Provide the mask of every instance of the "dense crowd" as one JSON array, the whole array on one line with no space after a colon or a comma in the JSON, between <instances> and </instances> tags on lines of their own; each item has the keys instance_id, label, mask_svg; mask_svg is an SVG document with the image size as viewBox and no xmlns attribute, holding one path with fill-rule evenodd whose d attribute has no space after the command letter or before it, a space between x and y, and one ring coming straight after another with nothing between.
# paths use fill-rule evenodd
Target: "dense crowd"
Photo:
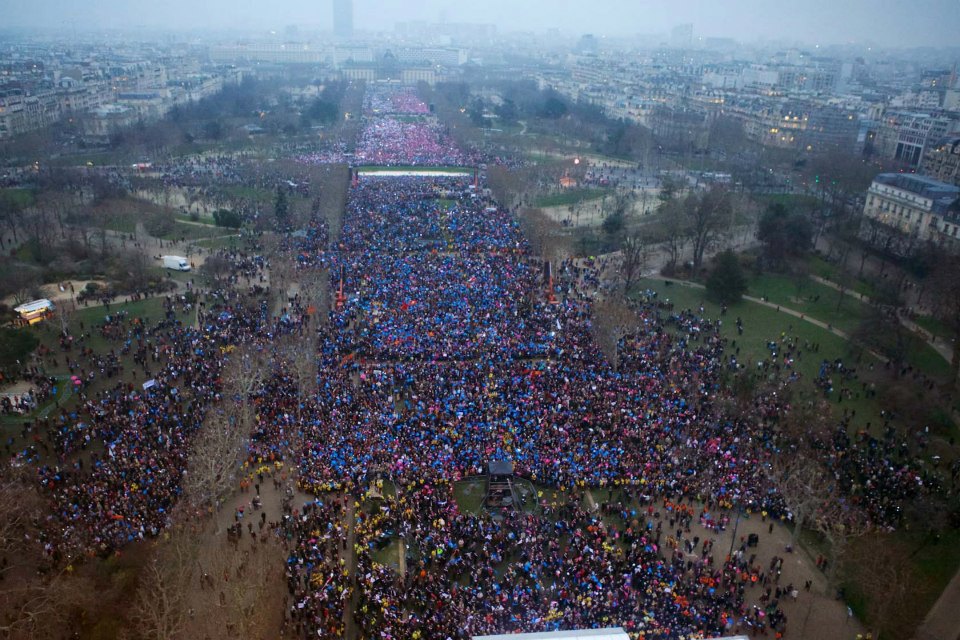
<instances>
[{"instance_id":1,"label":"dense crowd","mask_svg":"<svg viewBox=\"0 0 960 640\"><path fill-rule=\"evenodd\" d=\"M723 377L745 367L703 311L673 309L648 291L633 304L635 327L616 340L616 368L597 346L593 308L602 262L564 260L548 281L511 215L468 178L452 176L361 177L351 189L343 226L335 239L320 215L281 242L282 258L293 262L302 284L318 278L344 291L318 329L318 353L308 353L306 373L275 365L250 398L255 413L244 469L296 469L299 486L317 499L286 518L288 626L299 637L341 638L349 621L367 638L467 638L476 634L619 625L646 639L786 631L782 600L796 589L780 583L782 558L760 566L744 541L729 555L694 525L715 535L727 526L734 505L789 520L789 509L770 481L770 460L781 452L771 426L785 407L775 392L757 397L752 411L736 416L725 410ZM217 287L188 301L167 298L164 318L153 324L113 314L95 327L112 348L105 354L63 344L81 403L43 422L55 462L40 465L39 478L56 514L43 541L52 559L111 549L161 532L181 494L193 438L209 411L224 403L222 372L237 344L257 349L276 364L277 337L304 338L309 311L295 293L279 311L269 308L262 283L270 266L261 256L235 251L221 253L231 267ZM842 426L820 445L839 486L881 523L895 524L901 505L931 482L910 466L892 434L848 436ZM473 160L454 146L411 90L368 92L358 154L377 164L464 164ZM455 489L459 481L484 474L490 461L506 461L536 490L529 502L494 518L462 510ZM770 343L770 358L758 364L758 373L786 384L797 378L792 363L815 350L785 335ZM213 159L165 173L186 184L220 174L230 181L229 159ZM825 393L855 385L852 369L825 359L818 382ZM91 374L116 382L106 390L87 394ZM32 443L13 456L19 464L40 459ZM185 304L198 304L197 325L179 320ZM598 510L586 508L588 491L606 496ZM385 549L406 569L397 572L382 562ZM120 357L133 354L137 371L121 371ZM317 383L316 394L304 394L305 378ZM377 500L361 498L369 486L377 487ZM355 544L346 548L352 518Z\"/></svg>"},{"instance_id":2,"label":"dense crowd","mask_svg":"<svg viewBox=\"0 0 960 640\"><path fill-rule=\"evenodd\" d=\"M784 633L787 620L779 603L796 589L779 583L782 558L760 567L744 542L729 556L690 530L694 520L715 534L725 527L734 504L781 519L791 515L770 480L769 466L779 447L771 427L785 407L775 392L758 397L756 411L735 418L722 408L722 375L746 367L720 337L718 324L691 310L675 310L650 292L635 304L637 330L620 338L616 370L599 351L593 338L590 290L598 284L598 265L564 262L556 273L557 304L547 303L542 275L510 215L457 177L362 178L352 190L339 247L302 264L331 268L335 287L343 273L346 297L320 335L320 389L312 418L305 422L299 459L299 485L329 501L389 477L397 490L367 511L358 507L356 585L335 570L344 550L315 540L330 525L330 507L304 517L314 543L305 557L303 541L289 561L321 567L316 579L300 577L294 590L296 629L305 636L336 637L344 600L356 600L355 622L365 637L464 637L474 634L620 625L646 638L739 633ZM881 523L896 520L896 508L928 481L902 462L889 443L844 441L839 430L827 462L844 478L839 483ZM545 488L533 502L498 519L461 511L454 488L456 482L485 473L489 461L510 460L517 474ZM792 366L803 350L794 339L781 335L755 374L788 383L798 377ZM608 494L603 519L579 503L587 489ZM402 558L400 574L383 563L384 549Z\"/></svg>"}]
</instances>

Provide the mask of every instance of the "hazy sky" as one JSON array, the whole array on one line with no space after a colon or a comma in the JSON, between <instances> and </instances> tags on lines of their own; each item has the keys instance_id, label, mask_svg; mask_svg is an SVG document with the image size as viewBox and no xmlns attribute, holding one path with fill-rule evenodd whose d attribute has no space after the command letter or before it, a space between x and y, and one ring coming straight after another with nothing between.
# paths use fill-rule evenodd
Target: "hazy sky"
<instances>
[{"instance_id":1,"label":"hazy sky","mask_svg":"<svg viewBox=\"0 0 960 640\"><path fill-rule=\"evenodd\" d=\"M760 39L794 39L814 44L872 41L884 46L960 45L960 0L694 0L354 0L356 28L390 31L396 22L407 20L495 23L503 31L557 28L570 34L588 33L617 35L664 33L679 23L693 23L696 36L727 36L750 42ZM0 26L61 27L75 24L77 28L145 26L149 27L275 29L298 23L306 28L330 28L332 0L0 0Z\"/></svg>"}]
</instances>

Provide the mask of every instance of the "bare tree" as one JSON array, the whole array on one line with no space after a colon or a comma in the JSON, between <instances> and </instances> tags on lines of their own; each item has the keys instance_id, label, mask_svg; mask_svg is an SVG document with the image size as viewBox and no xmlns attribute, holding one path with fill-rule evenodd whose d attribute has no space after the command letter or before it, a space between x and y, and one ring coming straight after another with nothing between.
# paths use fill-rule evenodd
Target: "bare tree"
<instances>
[{"instance_id":1,"label":"bare tree","mask_svg":"<svg viewBox=\"0 0 960 640\"><path fill-rule=\"evenodd\" d=\"M183 636L189 616L190 602L190 590L199 553L199 545L195 536L181 528L174 528L166 541L157 543L154 556L143 570L139 582L132 618L139 636L151 640L174 640Z\"/></svg>"},{"instance_id":2,"label":"bare tree","mask_svg":"<svg viewBox=\"0 0 960 640\"><path fill-rule=\"evenodd\" d=\"M623 283L623 295L626 295L636 279L641 276L649 257L649 247L644 237L637 233L632 233L627 235L622 244L622 259L620 273Z\"/></svg>"},{"instance_id":3,"label":"bare tree","mask_svg":"<svg viewBox=\"0 0 960 640\"><path fill-rule=\"evenodd\" d=\"M916 601L917 592L925 590L926 584L918 575L909 558L895 542L882 536L874 535L857 547L855 556L851 554L852 563L855 567L855 579L860 589L869 596L865 599L867 619L874 631L874 639L879 640L885 630L893 631L896 626L900 637L909 637L918 618L910 604Z\"/></svg>"},{"instance_id":4,"label":"bare tree","mask_svg":"<svg viewBox=\"0 0 960 640\"><path fill-rule=\"evenodd\" d=\"M619 344L622 339L637 323L636 316L623 302L618 300L605 299L594 303L591 327L594 338L600 348L607 356L616 371L619 365Z\"/></svg>"},{"instance_id":5,"label":"bare tree","mask_svg":"<svg viewBox=\"0 0 960 640\"><path fill-rule=\"evenodd\" d=\"M0 472L0 578L12 574L16 579L6 579L4 588L0 590L0 637L17 639L57 637L70 616L88 603L92 591L86 580L72 575L67 567L51 573L39 572L38 568L49 569L50 561L42 555L40 545L40 524L44 509L43 502L34 485L22 470L5 467Z\"/></svg>"},{"instance_id":6,"label":"bare tree","mask_svg":"<svg viewBox=\"0 0 960 640\"><path fill-rule=\"evenodd\" d=\"M258 350L252 346L242 348L237 348L231 355L222 373L222 378L226 381L224 391L226 397L230 397L235 404L230 404L231 414L239 418L241 430L248 435L252 429L253 419L253 396L260 391L263 382L268 374L267 354Z\"/></svg>"},{"instance_id":7,"label":"bare tree","mask_svg":"<svg viewBox=\"0 0 960 640\"><path fill-rule=\"evenodd\" d=\"M90 605L95 590L88 580L72 575L65 569L49 577L33 576L20 580L16 584L0 590L0 637L18 640L59 637L71 618L84 608Z\"/></svg>"},{"instance_id":8,"label":"bare tree","mask_svg":"<svg viewBox=\"0 0 960 640\"><path fill-rule=\"evenodd\" d=\"M14 197L13 191L0 191L0 221L10 232L16 242L18 238L17 232L21 229L24 215L24 207L20 200Z\"/></svg>"},{"instance_id":9,"label":"bare tree","mask_svg":"<svg viewBox=\"0 0 960 640\"><path fill-rule=\"evenodd\" d=\"M193 506L201 509L219 506L220 502L235 485L236 476L242 460L243 446L249 435L249 430L244 430L236 416L228 416L222 409L209 412L194 441L187 473L184 477L183 484L184 498Z\"/></svg>"},{"instance_id":10,"label":"bare tree","mask_svg":"<svg viewBox=\"0 0 960 640\"><path fill-rule=\"evenodd\" d=\"M664 239L664 243L668 256L666 268L667 273L673 272L683 255L689 235L688 222L684 212L684 202L676 199L670 199L661 206L658 213L662 216L662 231Z\"/></svg>"},{"instance_id":11,"label":"bare tree","mask_svg":"<svg viewBox=\"0 0 960 640\"><path fill-rule=\"evenodd\" d=\"M520 220L524 233L534 252L545 259L553 261L561 258L570 253L568 237L564 235L561 226L540 209L523 209L520 216Z\"/></svg>"},{"instance_id":12,"label":"bare tree","mask_svg":"<svg viewBox=\"0 0 960 640\"><path fill-rule=\"evenodd\" d=\"M792 514L794 527L791 539L791 545L795 545L800 533L810 518L829 497L826 493L828 485L825 468L820 462L804 453L793 451L785 451L773 458L769 471L770 478Z\"/></svg>"},{"instance_id":13,"label":"bare tree","mask_svg":"<svg viewBox=\"0 0 960 640\"><path fill-rule=\"evenodd\" d=\"M221 278L230 273L232 267L229 259L221 255L214 254L207 257L201 268L204 273L211 277L218 283Z\"/></svg>"},{"instance_id":14,"label":"bare tree","mask_svg":"<svg viewBox=\"0 0 960 640\"><path fill-rule=\"evenodd\" d=\"M700 196L687 199L685 208L689 222L689 227L693 253L693 266L695 271L699 271L702 265L705 252L716 242L722 233L724 228L729 226L732 209L729 193L720 186L714 186Z\"/></svg>"},{"instance_id":15,"label":"bare tree","mask_svg":"<svg viewBox=\"0 0 960 640\"><path fill-rule=\"evenodd\" d=\"M202 614L188 619L185 637L238 638L273 637L280 620L277 613L281 611L284 588L283 562L285 550L275 541L255 542L251 540L251 546L226 544L221 544L204 554L202 571L209 577L206 581L209 588L191 591L191 605Z\"/></svg>"},{"instance_id":16,"label":"bare tree","mask_svg":"<svg viewBox=\"0 0 960 640\"><path fill-rule=\"evenodd\" d=\"M836 588L838 572L845 560L852 541L869 533L874 529L868 515L843 497L834 485L827 490L830 498L820 506L813 516L813 521L816 531L821 534L828 545L829 564L827 570L827 595L833 595L832 590Z\"/></svg>"},{"instance_id":17,"label":"bare tree","mask_svg":"<svg viewBox=\"0 0 960 640\"><path fill-rule=\"evenodd\" d=\"M34 550L29 548L27 541L38 536L38 524L42 511L42 502L34 487L28 481L20 470L5 466L0 472L0 578L19 564L17 563Z\"/></svg>"},{"instance_id":18,"label":"bare tree","mask_svg":"<svg viewBox=\"0 0 960 640\"><path fill-rule=\"evenodd\" d=\"M40 281L39 271L31 267L13 265L8 267L4 268L4 277L0 285L0 291L11 294L18 305L31 299L33 293Z\"/></svg>"}]
</instances>

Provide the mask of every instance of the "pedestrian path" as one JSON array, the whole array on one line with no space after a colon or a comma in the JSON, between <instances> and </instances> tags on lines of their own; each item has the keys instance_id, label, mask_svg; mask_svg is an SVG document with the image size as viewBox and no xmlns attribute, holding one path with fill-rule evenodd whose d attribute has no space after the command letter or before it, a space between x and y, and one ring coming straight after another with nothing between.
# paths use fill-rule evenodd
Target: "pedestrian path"
<instances>
[{"instance_id":1,"label":"pedestrian path","mask_svg":"<svg viewBox=\"0 0 960 640\"><path fill-rule=\"evenodd\" d=\"M897 315L900 322L905 328L919 336L942 357L949 363L953 356L953 349L950 343L933 335L906 316L898 308ZM866 304L876 304L870 297L850 289L830 280L814 275L809 275L813 281L843 293Z\"/></svg>"},{"instance_id":2,"label":"pedestrian path","mask_svg":"<svg viewBox=\"0 0 960 640\"><path fill-rule=\"evenodd\" d=\"M744 295L743 300L757 304L797 318L827 331L852 343L856 342L850 334L834 327L830 324L817 319L797 310L756 297ZM705 290L706 286L694 282L667 277L661 277L661 279L687 287ZM867 348L869 353L882 362L887 362L888 358L874 350Z\"/></svg>"}]
</instances>

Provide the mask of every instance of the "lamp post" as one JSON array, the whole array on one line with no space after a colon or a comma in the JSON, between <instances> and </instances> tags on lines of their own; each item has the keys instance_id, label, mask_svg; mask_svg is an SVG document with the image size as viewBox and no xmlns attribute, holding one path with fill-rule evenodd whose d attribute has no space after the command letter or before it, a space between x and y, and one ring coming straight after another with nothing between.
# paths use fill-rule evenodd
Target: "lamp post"
<instances>
[{"instance_id":1,"label":"lamp post","mask_svg":"<svg viewBox=\"0 0 960 640\"><path fill-rule=\"evenodd\" d=\"M730 546L728 553L728 558L732 559L732 554L735 543L737 539L738 527L742 512L742 505L738 501L737 511L737 515L734 528L732 535Z\"/></svg>"}]
</instances>

